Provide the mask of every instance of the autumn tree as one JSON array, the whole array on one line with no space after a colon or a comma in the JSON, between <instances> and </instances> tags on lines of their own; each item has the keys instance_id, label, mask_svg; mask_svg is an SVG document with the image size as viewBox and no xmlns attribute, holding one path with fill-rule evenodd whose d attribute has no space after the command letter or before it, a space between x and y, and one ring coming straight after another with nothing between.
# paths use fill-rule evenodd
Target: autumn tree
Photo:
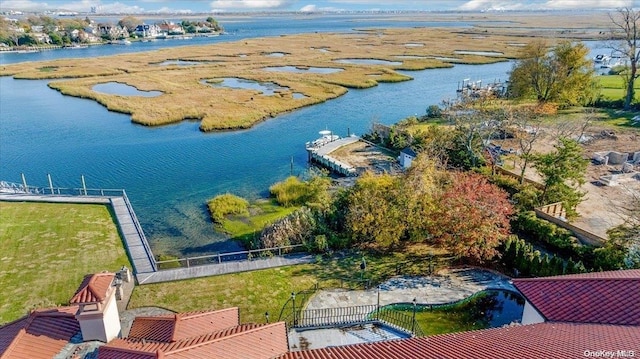
<instances>
[{"instance_id":1,"label":"autumn tree","mask_svg":"<svg viewBox=\"0 0 640 359\"><path fill-rule=\"evenodd\" d=\"M510 231L509 216L513 213L513 209L508 200L508 194L496 186L488 182L486 178L479 174L469 172L467 173L456 173L453 177L451 182L437 202L437 210L432 211L430 231L432 236L431 240L445 247L454 254L480 263L491 259L498 254L497 247L507 239Z\"/></svg>"},{"instance_id":2,"label":"autumn tree","mask_svg":"<svg viewBox=\"0 0 640 359\"><path fill-rule=\"evenodd\" d=\"M585 194L584 192L580 191L580 187L585 181L585 172L589 161L583 157L582 149L575 140L564 138L560 138L558 142L555 146L555 150L548 153L534 155L532 159L533 165L542 177L544 186L541 196L541 203L546 204L558 202L562 202L569 218L576 215L576 207L581 201Z\"/></svg>"},{"instance_id":3,"label":"autumn tree","mask_svg":"<svg viewBox=\"0 0 640 359\"><path fill-rule=\"evenodd\" d=\"M142 24L141 20L133 16L126 16L118 21L118 26L122 27L127 29L130 33L134 31L138 25Z\"/></svg>"},{"instance_id":4,"label":"autumn tree","mask_svg":"<svg viewBox=\"0 0 640 359\"><path fill-rule=\"evenodd\" d=\"M398 178L386 174L382 175L365 174L357 180L354 186L348 190L345 196L346 202L344 225L348 235L355 243L381 250L387 250L399 244L404 235L406 228L404 220L404 212L401 205L402 198L400 188L400 182Z\"/></svg>"},{"instance_id":5,"label":"autumn tree","mask_svg":"<svg viewBox=\"0 0 640 359\"><path fill-rule=\"evenodd\" d=\"M621 40L614 42L609 45L614 52L621 53L628 62L629 66L628 70L620 72L625 84L624 110L628 110L634 98L634 84L637 77L637 66L640 56L640 50L638 47L640 40L640 12L631 8L620 8L615 15L610 13L609 16L613 25L612 34L612 38Z\"/></svg>"},{"instance_id":6,"label":"autumn tree","mask_svg":"<svg viewBox=\"0 0 640 359\"><path fill-rule=\"evenodd\" d=\"M438 159L428 154L419 154L410 167L401 179L402 205L402 209L405 214L404 219L406 226L407 238L415 242L423 241L429 237L430 221L431 214L436 208L436 203L435 199L439 196L444 181L445 173L439 167Z\"/></svg>"},{"instance_id":7,"label":"autumn tree","mask_svg":"<svg viewBox=\"0 0 640 359\"><path fill-rule=\"evenodd\" d=\"M522 50L510 74L509 83L509 93L511 97L522 99L534 98L540 103L555 102L563 106L572 105L585 105L594 101L597 90L593 67L587 57L589 50L584 44L565 41L561 42L549 51L547 44L544 40L535 40L526 45Z\"/></svg>"}]
</instances>

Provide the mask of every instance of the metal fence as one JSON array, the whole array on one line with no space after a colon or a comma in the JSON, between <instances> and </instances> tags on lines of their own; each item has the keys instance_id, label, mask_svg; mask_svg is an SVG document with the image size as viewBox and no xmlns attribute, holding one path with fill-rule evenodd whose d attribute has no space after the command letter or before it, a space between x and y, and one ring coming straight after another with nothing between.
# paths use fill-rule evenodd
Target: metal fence
<instances>
[{"instance_id":1,"label":"metal fence","mask_svg":"<svg viewBox=\"0 0 640 359\"><path fill-rule=\"evenodd\" d=\"M202 265L219 264L225 262L245 260L252 260L262 258L268 258L276 256L281 256L292 253L304 251L305 247L302 243L297 245L293 245L270 248L224 253L219 253L208 255L180 258L159 261L155 261L160 269L165 269L181 267L189 267Z\"/></svg>"},{"instance_id":2,"label":"metal fence","mask_svg":"<svg viewBox=\"0 0 640 359\"><path fill-rule=\"evenodd\" d=\"M0 193L5 194L45 195L70 196L108 197L118 197L124 195L124 189L93 189L84 187L80 188L66 188L49 186L49 187L32 186L23 184L11 183L13 182L0 181Z\"/></svg>"}]
</instances>

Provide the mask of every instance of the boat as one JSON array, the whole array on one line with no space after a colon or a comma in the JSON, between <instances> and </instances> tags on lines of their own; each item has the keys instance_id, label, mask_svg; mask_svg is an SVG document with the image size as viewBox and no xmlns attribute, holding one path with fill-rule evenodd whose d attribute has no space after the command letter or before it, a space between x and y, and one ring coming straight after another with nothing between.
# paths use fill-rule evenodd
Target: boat
<instances>
[{"instance_id":1,"label":"boat","mask_svg":"<svg viewBox=\"0 0 640 359\"><path fill-rule=\"evenodd\" d=\"M120 39L122 40L117 40L112 42L112 44L123 45L131 45L132 43L132 42L126 39Z\"/></svg>"},{"instance_id":2,"label":"boat","mask_svg":"<svg viewBox=\"0 0 640 359\"><path fill-rule=\"evenodd\" d=\"M318 132L322 136L314 141L308 142L304 145L308 149L321 147L329 143L337 140L341 138L337 135L334 135L332 131L328 130L323 130Z\"/></svg>"},{"instance_id":3,"label":"boat","mask_svg":"<svg viewBox=\"0 0 640 359\"><path fill-rule=\"evenodd\" d=\"M593 58L594 64L598 65L602 65L603 63L607 63L609 60L609 56L602 54L598 54Z\"/></svg>"}]
</instances>

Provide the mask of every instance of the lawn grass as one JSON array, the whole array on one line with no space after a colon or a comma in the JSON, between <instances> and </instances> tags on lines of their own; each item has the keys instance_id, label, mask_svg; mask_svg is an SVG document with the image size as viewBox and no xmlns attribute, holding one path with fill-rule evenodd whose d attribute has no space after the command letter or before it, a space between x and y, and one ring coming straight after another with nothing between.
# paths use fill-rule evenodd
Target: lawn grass
<instances>
[{"instance_id":1,"label":"lawn grass","mask_svg":"<svg viewBox=\"0 0 640 359\"><path fill-rule=\"evenodd\" d=\"M616 100L623 99L625 95L624 87L625 87L623 80L619 75L603 75L597 77L598 81L601 86L601 94L604 99L609 100ZM634 96L634 102L640 102L640 81L635 80L634 85L635 92Z\"/></svg>"},{"instance_id":2,"label":"lawn grass","mask_svg":"<svg viewBox=\"0 0 640 359\"><path fill-rule=\"evenodd\" d=\"M3 290L0 303L0 323L11 321L23 316L31 309L67 304L85 275L105 270L116 271L124 264L131 268L116 225L108 207L104 205L44 203L28 202L0 202L0 258L2 265L0 272L0 286Z\"/></svg>"},{"instance_id":3,"label":"lawn grass","mask_svg":"<svg viewBox=\"0 0 640 359\"><path fill-rule=\"evenodd\" d=\"M489 328L490 326L489 322L485 319L485 310L490 310L492 302L489 295L485 292L481 292L476 295L449 306L443 307L436 307L432 309L424 306L419 306L415 314L416 322L415 322L426 336L439 334L459 332ZM395 308L391 306L381 309L381 311L397 311L403 313L407 318L412 317L413 311L410 304L406 304ZM408 323L403 323L408 326L412 324ZM412 330L408 327L404 329Z\"/></svg>"},{"instance_id":4,"label":"lawn grass","mask_svg":"<svg viewBox=\"0 0 640 359\"><path fill-rule=\"evenodd\" d=\"M362 289L364 280L370 285L374 285L398 274L409 275L424 275L428 273L429 264L428 255L432 253L434 265L446 266L451 259L446 253L424 245L415 245L400 252L387 255L378 255L364 254L367 265L365 272L360 270L363 254L359 252L333 256L326 259L319 257L316 263L193 279L173 282L143 285L136 287L129 303L129 309L148 306L159 306L178 312L195 310L220 309L235 306L240 307L242 322L265 322L265 312L269 312L271 320L277 320L283 306L290 297L291 292L299 292L313 287L317 284L321 287L345 287Z\"/></svg>"}]
</instances>

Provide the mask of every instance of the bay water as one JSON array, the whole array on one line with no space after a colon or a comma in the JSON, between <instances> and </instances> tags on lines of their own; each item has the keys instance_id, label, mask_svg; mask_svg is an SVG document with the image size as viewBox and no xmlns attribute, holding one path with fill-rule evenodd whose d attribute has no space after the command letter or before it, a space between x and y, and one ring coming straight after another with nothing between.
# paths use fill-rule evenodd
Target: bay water
<instances>
[{"instance_id":1,"label":"bay water","mask_svg":"<svg viewBox=\"0 0 640 359\"><path fill-rule=\"evenodd\" d=\"M457 65L453 68L406 72L414 80L400 83L380 84L374 88L349 91L339 98L269 119L248 130L202 134L198 129L199 122L193 121L153 128L132 124L128 115L110 112L94 101L65 96L47 87L47 81L18 80L8 77L0 77L0 180L20 183L23 172L29 185L47 186L47 174L51 174L55 187L81 187L80 176L84 176L88 188L122 188L126 190L154 252L188 256L239 249L239 245L213 229L205 202L219 194L229 192L252 199L267 196L270 185L291 175L291 159L293 159L293 175L304 173L308 167L304 143L318 137L318 130L329 129L340 135L366 133L374 122L391 124L409 116L424 114L428 106L454 96L459 81L466 78L486 82L506 79L512 63L503 62L489 65ZM87 57L150 50L155 47L195 45L288 33L340 30L349 31L356 27L431 26L423 22L390 21L385 17L328 16L309 19L287 18L249 18L223 24L229 33L218 37L136 43L129 46L106 45L74 50L59 50L30 54L0 54L0 63L46 60L65 57Z\"/></svg>"}]
</instances>

